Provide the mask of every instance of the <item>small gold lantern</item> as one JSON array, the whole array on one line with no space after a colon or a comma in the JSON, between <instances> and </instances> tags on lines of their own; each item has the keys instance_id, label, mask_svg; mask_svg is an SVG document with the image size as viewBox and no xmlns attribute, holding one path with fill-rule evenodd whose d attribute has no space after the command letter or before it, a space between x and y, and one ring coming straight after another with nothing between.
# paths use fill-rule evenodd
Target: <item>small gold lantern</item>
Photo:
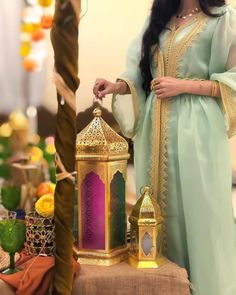
<instances>
[{"instance_id":1,"label":"small gold lantern","mask_svg":"<svg viewBox=\"0 0 236 295\"><path fill-rule=\"evenodd\" d=\"M116 264L127 258L128 249L126 239L127 224L126 217L126 210L125 189L127 166L127 161L129 157L128 150L128 144L125 139L118 135L101 117L101 109L97 108L93 112L94 118L90 124L77 135L76 146L76 156L78 179L78 253L78 260L81 264L100 265L108 266Z\"/></svg>"},{"instance_id":2,"label":"small gold lantern","mask_svg":"<svg viewBox=\"0 0 236 295\"><path fill-rule=\"evenodd\" d=\"M162 250L163 242L162 238L163 226L163 218L161 214L160 206L158 205L156 200L151 196L150 189L148 186L146 186L142 195L137 202L132 211L132 213L129 219L131 228L130 229L130 250L129 254L128 263L134 267L139 268L157 268L162 265L166 263L166 258L162 254Z\"/></svg>"}]
</instances>

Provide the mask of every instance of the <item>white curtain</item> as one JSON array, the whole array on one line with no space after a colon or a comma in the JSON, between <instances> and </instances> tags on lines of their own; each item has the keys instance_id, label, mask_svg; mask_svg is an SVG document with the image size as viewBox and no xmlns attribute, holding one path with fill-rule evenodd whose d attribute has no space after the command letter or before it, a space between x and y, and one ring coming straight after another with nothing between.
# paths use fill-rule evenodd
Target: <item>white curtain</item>
<instances>
[{"instance_id":1,"label":"white curtain","mask_svg":"<svg viewBox=\"0 0 236 295\"><path fill-rule=\"evenodd\" d=\"M26 106L30 105L37 106L40 104L44 90L45 74L44 72L31 73L27 73L21 68L20 45L20 17L23 0L0 0L0 113L8 113L15 109L19 109L24 110Z\"/></svg>"}]
</instances>

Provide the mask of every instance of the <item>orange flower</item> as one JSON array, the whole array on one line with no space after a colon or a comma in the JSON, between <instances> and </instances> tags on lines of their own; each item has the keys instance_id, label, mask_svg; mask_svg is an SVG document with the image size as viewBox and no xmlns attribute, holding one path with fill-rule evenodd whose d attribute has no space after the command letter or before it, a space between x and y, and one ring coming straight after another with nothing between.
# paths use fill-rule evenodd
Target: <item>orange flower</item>
<instances>
[{"instance_id":1,"label":"orange flower","mask_svg":"<svg viewBox=\"0 0 236 295\"><path fill-rule=\"evenodd\" d=\"M41 25L43 29L50 29L52 26L53 20L53 16L51 15L43 15L41 19Z\"/></svg>"},{"instance_id":2,"label":"orange flower","mask_svg":"<svg viewBox=\"0 0 236 295\"><path fill-rule=\"evenodd\" d=\"M49 194L54 194L55 188L55 184L54 184L50 182L44 182L40 184L37 189L37 193L36 191L38 197L41 197L42 195Z\"/></svg>"}]
</instances>

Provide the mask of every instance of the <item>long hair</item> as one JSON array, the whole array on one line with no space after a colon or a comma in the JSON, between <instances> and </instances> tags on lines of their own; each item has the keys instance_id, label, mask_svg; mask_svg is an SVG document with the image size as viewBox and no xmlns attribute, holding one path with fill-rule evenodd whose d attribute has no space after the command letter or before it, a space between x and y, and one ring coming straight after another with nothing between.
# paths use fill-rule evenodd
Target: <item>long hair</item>
<instances>
[{"instance_id":1,"label":"long hair","mask_svg":"<svg viewBox=\"0 0 236 295\"><path fill-rule=\"evenodd\" d=\"M142 86L147 96L150 92L150 83L153 78L151 73L150 66L151 49L153 45L159 44L159 38L160 34L166 26L170 19L174 15L178 12L180 5L180 0L154 0L151 10L150 21L149 25L144 33L142 41L142 47L140 64L139 64L143 80L143 84ZM225 0L199 0L199 4L203 12L207 15L211 17L217 17L220 15L211 13L211 7L220 7L225 5Z\"/></svg>"}]
</instances>

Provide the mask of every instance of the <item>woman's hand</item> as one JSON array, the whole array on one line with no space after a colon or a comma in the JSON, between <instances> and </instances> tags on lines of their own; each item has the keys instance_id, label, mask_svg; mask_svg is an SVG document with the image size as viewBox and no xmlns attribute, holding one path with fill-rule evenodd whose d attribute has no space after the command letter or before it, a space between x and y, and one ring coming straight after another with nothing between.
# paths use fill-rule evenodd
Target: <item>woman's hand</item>
<instances>
[{"instance_id":1,"label":"woman's hand","mask_svg":"<svg viewBox=\"0 0 236 295\"><path fill-rule=\"evenodd\" d=\"M176 96L180 94L185 93L185 81L171 77L160 77L162 78L157 78L152 81L152 89L160 99L168 98Z\"/></svg>"},{"instance_id":2,"label":"woman's hand","mask_svg":"<svg viewBox=\"0 0 236 295\"><path fill-rule=\"evenodd\" d=\"M97 79L96 80L93 88L93 92L97 99L102 99L108 94L116 93L117 89L116 83L113 83L104 79L99 78Z\"/></svg>"},{"instance_id":3,"label":"woman's hand","mask_svg":"<svg viewBox=\"0 0 236 295\"><path fill-rule=\"evenodd\" d=\"M114 83L111 82L100 78L96 79L93 89L93 92L97 99L102 99L108 94L125 94L127 91L127 86L126 82L122 81L118 81Z\"/></svg>"}]
</instances>

